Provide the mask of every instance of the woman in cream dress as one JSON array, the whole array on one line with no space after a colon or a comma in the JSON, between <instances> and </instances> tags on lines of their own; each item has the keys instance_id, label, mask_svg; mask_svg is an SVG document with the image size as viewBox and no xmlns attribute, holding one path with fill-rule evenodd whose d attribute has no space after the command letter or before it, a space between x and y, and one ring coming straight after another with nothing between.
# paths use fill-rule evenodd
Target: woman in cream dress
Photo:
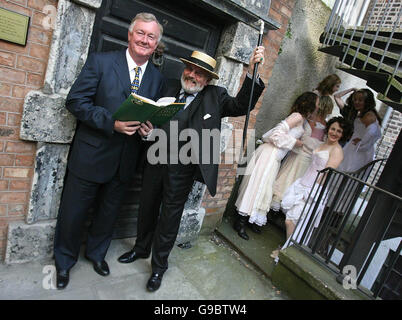
<instances>
[{"instance_id":1,"label":"woman in cream dress","mask_svg":"<svg viewBox=\"0 0 402 320\"><path fill-rule=\"evenodd\" d=\"M248 240L249 237L245 231L245 226L247 222L261 226L265 225L267 220L266 215L270 208L272 197L272 187L278 173L281 161L288 151L296 145L301 146L300 138L304 133L303 124L304 120L312 114L318 106L318 96L314 93L310 92L306 92L297 98L292 108L291 114L272 129L263 135L262 139L264 143L257 148L252 157L246 169L246 172L240 185L238 198L235 204L239 213L234 224L234 228L243 239Z\"/></svg>"},{"instance_id":2,"label":"woman in cream dress","mask_svg":"<svg viewBox=\"0 0 402 320\"><path fill-rule=\"evenodd\" d=\"M273 197L271 205L271 209L274 211L279 211L282 198L285 191L290 185L305 173L311 162L312 158L312 153L319 145L323 143L324 137L324 133L326 126L326 117L332 112L333 104L332 99L328 96L321 96L319 103L319 108L312 120L305 121L304 126L304 133L301 139L303 145L299 148L293 148L282 164L273 187Z\"/></svg>"}]
</instances>

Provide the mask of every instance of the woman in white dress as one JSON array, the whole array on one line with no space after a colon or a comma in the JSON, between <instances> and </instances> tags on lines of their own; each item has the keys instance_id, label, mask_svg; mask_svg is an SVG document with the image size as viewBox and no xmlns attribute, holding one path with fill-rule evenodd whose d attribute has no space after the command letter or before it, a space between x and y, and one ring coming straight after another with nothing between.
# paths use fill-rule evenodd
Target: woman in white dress
<instances>
[{"instance_id":1,"label":"woman in white dress","mask_svg":"<svg viewBox=\"0 0 402 320\"><path fill-rule=\"evenodd\" d=\"M290 238L294 232L297 237L296 241L299 241L306 226L306 222L310 220L311 210L302 217L301 216L307 200L309 199L309 195L312 188L320 188L321 181L314 185L318 172L327 167L337 168L343 159L343 152L339 142L343 138L348 136L351 129L350 123L342 117L336 117L329 120L326 129L327 137L326 141L315 150L314 150L311 164L302 177L298 179L286 190L281 203L282 210L286 215L285 226L286 224L286 236L287 240L282 248L286 248L290 242ZM324 205L322 203L317 212L314 227L318 226ZM277 259L279 250L274 250L270 256ZM298 224L299 219L303 219Z\"/></svg>"},{"instance_id":2,"label":"woman in white dress","mask_svg":"<svg viewBox=\"0 0 402 320\"><path fill-rule=\"evenodd\" d=\"M375 148L375 143L381 136L381 120L375 108L376 105L373 93L368 89L359 89L351 88L335 95L335 100L340 108L342 115L352 121L354 126L354 132L349 142L343 147L344 155L344 159L338 169L346 172L353 172L359 169L374 160ZM347 100L347 104L344 103L341 97L351 91L353 92Z\"/></svg>"},{"instance_id":3,"label":"woman in white dress","mask_svg":"<svg viewBox=\"0 0 402 320\"><path fill-rule=\"evenodd\" d=\"M304 122L304 133L301 139L303 145L298 148L293 148L281 165L280 169L273 187L273 197L271 205L271 209L274 211L279 211L283 194L291 184L304 174L311 163L313 150L323 143L326 124L326 117L332 112L333 104L332 99L327 96L321 96L319 102L319 108L316 114L309 120Z\"/></svg>"},{"instance_id":4,"label":"woman in white dress","mask_svg":"<svg viewBox=\"0 0 402 320\"><path fill-rule=\"evenodd\" d=\"M252 157L246 169L246 172L240 185L238 198L235 204L238 211L234 227L240 237L246 240L250 239L245 230L245 226L247 222L261 226L265 225L267 220L266 216L271 204L272 196L272 187L278 173L281 161L289 150L290 150L296 145L301 146L300 138L304 132L303 125L304 120L310 116L318 107L318 96L312 92L305 92L297 98L292 107L291 114L272 129L265 133L262 137L264 143L257 148Z\"/></svg>"}]
</instances>

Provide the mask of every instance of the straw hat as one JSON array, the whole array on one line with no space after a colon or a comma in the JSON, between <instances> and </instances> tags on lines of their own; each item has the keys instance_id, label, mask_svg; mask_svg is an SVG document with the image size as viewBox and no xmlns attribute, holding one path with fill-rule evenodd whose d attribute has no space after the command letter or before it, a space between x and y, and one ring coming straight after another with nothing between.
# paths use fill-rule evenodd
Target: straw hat
<instances>
[{"instance_id":1,"label":"straw hat","mask_svg":"<svg viewBox=\"0 0 402 320\"><path fill-rule=\"evenodd\" d=\"M198 51L193 51L191 57L187 59L181 58L180 59L183 63L188 64L194 65L206 71L211 77L215 79L219 79L219 77L214 71L214 69L216 65L216 60L214 59L210 56L205 53Z\"/></svg>"}]
</instances>

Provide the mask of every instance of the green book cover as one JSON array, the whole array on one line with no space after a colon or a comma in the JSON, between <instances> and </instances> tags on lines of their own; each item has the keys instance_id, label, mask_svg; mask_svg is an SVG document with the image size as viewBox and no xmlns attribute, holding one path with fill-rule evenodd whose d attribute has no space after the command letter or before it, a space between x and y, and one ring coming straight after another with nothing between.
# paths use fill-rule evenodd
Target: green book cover
<instances>
[{"instance_id":1,"label":"green book cover","mask_svg":"<svg viewBox=\"0 0 402 320\"><path fill-rule=\"evenodd\" d=\"M175 103L175 97L163 97L156 102L148 98L132 93L121 105L117 111L113 115L114 119L122 121L138 121L143 122L150 121L154 125L159 126L170 120L178 111L184 107L185 103Z\"/></svg>"}]
</instances>

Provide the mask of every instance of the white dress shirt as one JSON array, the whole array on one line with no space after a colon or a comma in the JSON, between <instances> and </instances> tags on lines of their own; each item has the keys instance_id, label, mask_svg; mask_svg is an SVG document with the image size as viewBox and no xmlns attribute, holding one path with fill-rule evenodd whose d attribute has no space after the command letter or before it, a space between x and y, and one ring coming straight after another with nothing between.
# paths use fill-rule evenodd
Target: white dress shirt
<instances>
[{"instance_id":1,"label":"white dress shirt","mask_svg":"<svg viewBox=\"0 0 402 320\"><path fill-rule=\"evenodd\" d=\"M126 57L129 70L130 78L130 82L132 83L134 79L135 75L135 71L134 69L138 66L132 58L130 54L128 48L126 51ZM141 66L141 70L139 74L139 87L141 84L141 82L147 66L148 65L148 61L147 60L144 64L139 66L140 68Z\"/></svg>"},{"instance_id":2,"label":"white dress shirt","mask_svg":"<svg viewBox=\"0 0 402 320\"><path fill-rule=\"evenodd\" d=\"M187 96L184 108L183 110L187 108L190 103L194 100L198 93L198 92ZM180 91L179 98L182 98L184 94L184 92L183 87Z\"/></svg>"}]
</instances>

